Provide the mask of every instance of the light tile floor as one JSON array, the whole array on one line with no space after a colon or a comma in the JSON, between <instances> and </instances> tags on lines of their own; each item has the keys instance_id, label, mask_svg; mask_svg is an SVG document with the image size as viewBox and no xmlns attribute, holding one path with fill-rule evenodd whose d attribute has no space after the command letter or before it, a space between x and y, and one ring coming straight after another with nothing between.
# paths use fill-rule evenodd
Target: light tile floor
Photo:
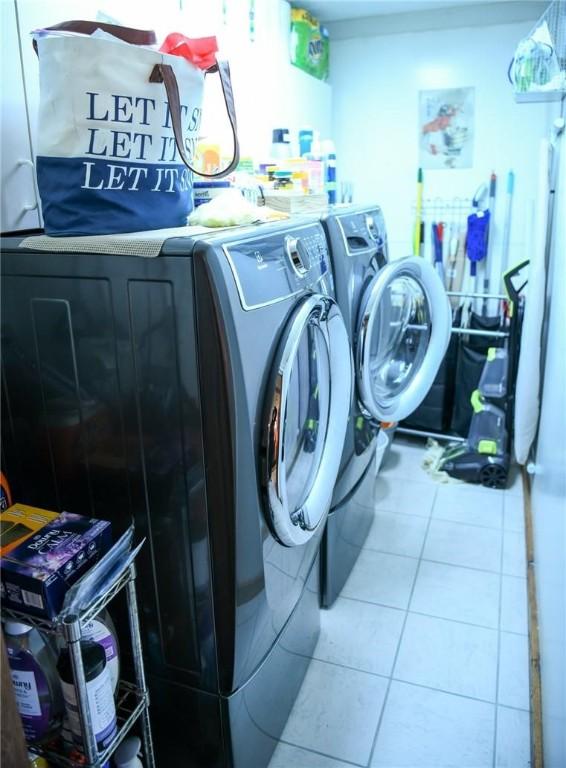
<instances>
[{"instance_id":1,"label":"light tile floor","mask_svg":"<svg viewBox=\"0 0 566 768\"><path fill-rule=\"evenodd\" d=\"M269 768L500 768L528 768L530 760L526 571L521 481L517 474L509 490L497 491L469 485L440 485L421 470L424 444L397 438L375 483L375 521L354 570L332 610L322 612L321 635L304 682Z\"/></svg>"}]
</instances>

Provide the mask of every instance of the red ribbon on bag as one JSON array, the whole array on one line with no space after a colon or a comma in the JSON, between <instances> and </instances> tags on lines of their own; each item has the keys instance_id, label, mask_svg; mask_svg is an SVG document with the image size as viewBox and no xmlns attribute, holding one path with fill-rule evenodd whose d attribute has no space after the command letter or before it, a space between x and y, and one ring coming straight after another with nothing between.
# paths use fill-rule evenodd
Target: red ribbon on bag
<instances>
[{"instance_id":1,"label":"red ribbon on bag","mask_svg":"<svg viewBox=\"0 0 566 768\"><path fill-rule=\"evenodd\" d=\"M206 70L212 67L216 64L216 53L218 49L217 41L215 36L192 39L185 36L179 33L174 32L168 34L159 50L162 52L184 57L200 69Z\"/></svg>"}]
</instances>

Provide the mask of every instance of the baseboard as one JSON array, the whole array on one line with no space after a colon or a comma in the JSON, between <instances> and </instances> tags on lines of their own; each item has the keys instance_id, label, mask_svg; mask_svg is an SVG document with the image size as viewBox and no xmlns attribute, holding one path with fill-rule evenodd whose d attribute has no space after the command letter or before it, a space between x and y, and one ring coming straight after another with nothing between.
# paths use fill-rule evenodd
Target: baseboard
<instances>
[{"instance_id":1,"label":"baseboard","mask_svg":"<svg viewBox=\"0 0 566 768\"><path fill-rule=\"evenodd\" d=\"M530 478L524 466L522 470L522 479L524 506L527 571L527 588L528 610L529 640L530 715L531 721L531 768L544 768L541 678L539 633L536 585L536 566L534 552L534 538L532 512L531 487Z\"/></svg>"}]
</instances>

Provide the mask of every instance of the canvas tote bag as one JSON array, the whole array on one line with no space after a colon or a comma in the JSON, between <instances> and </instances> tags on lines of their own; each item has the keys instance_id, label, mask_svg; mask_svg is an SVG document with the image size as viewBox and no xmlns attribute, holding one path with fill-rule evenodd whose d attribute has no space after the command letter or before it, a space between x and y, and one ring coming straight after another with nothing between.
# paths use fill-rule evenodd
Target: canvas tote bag
<instances>
[{"instance_id":1,"label":"canvas tote bag","mask_svg":"<svg viewBox=\"0 0 566 768\"><path fill-rule=\"evenodd\" d=\"M199 135L205 74L219 73L233 138L233 158L225 169L207 176L217 178L228 174L236 167L239 157L233 96L228 62L220 62L205 72L185 58L142 47L156 43L153 32L88 21L69 21L36 33L34 44L39 57L40 93L37 151L37 178L46 235L97 235L184 226L192 209L192 164Z\"/></svg>"}]
</instances>

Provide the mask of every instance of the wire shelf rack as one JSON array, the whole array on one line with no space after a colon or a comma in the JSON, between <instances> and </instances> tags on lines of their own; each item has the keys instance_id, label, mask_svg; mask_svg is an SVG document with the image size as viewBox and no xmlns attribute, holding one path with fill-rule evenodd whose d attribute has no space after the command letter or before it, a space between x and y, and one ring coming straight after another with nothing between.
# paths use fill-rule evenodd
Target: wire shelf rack
<instances>
[{"instance_id":1,"label":"wire shelf rack","mask_svg":"<svg viewBox=\"0 0 566 768\"><path fill-rule=\"evenodd\" d=\"M105 765L136 722L148 704L147 693L131 683L120 680L116 702L116 715L118 727L116 735L107 748L98 754L97 758L92 762L81 762L81 768L98 768ZM64 755L61 747L55 741L45 746L32 745L28 746L29 751L46 759L50 764L64 768L77 768L77 760Z\"/></svg>"},{"instance_id":2,"label":"wire shelf rack","mask_svg":"<svg viewBox=\"0 0 566 768\"><path fill-rule=\"evenodd\" d=\"M437 221L458 223L463 225L467 217L472 211L472 198L468 197L458 197L446 198L438 196L433 198L424 198L420 207L420 212L422 219L428 222ZM417 211L417 205L416 200L413 200L411 206L413 218Z\"/></svg>"},{"instance_id":3,"label":"wire shelf rack","mask_svg":"<svg viewBox=\"0 0 566 768\"><path fill-rule=\"evenodd\" d=\"M135 583L136 573L134 562L128 562L113 576L101 595L75 614L62 614L50 620L2 606L2 618L22 622L44 633L61 637L68 647L75 684L76 697L83 742L80 761L65 753L65 746L60 737L44 745L28 745L30 751L42 756L52 765L67 768L104 768L109 762L111 756L136 722L140 719L144 748L144 765L148 768L155 768L155 762L149 715L149 698L145 678ZM120 680L115 704L116 708L117 732L110 744L102 751L98 751L93 729L89 702L87 697L84 670L80 643L82 635L82 626L100 613L123 589L126 594L131 644L136 683Z\"/></svg>"},{"instance_id":4,"label":"wire shelf rack","mask_svg":"<svg viewBox=\"0 0 566 768\"><path fill-rule=\"evenodd\" d=\"M34 616L27 612L23 612L2 606L2 617L8 619L27 624L46 634L53 635L61 632L62 622L62 617L57 617L51 619ZM80 620L81 624L86 624L102 612L102 611L126 585L132 578L128 569L113 582L105 593L80 614Z\"/></svg>"}]
</instances>

